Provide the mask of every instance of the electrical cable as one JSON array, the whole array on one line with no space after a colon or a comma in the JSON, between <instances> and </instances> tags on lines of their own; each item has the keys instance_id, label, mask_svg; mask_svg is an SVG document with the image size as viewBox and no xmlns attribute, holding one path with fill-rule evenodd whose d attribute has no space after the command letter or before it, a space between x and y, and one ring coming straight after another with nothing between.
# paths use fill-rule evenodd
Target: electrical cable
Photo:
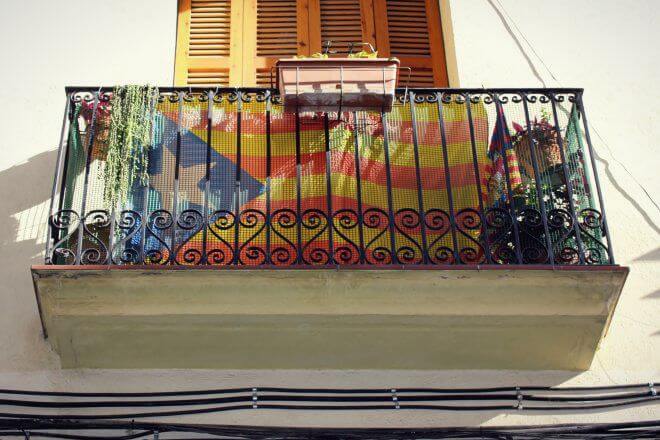
<instances>
[{"instance_id":1,"label":"electrical cable","mask_svg":"<svg viewBox=\"0 0 660 440\"><path fill-rule=\"evenodd\" d=\"M8 389L0 389L0 394L30 395L37 396L86 397L159 397L197 395L226 394L252 392L253 387L179 391L151 392L69 392ZM532 391L602 391L647 388L649 383L630 384L584 387L559 387L537 386L470 388L395 388L399 392L438 393L484 393L499 392ZM355 389L337 388L298 388L276 387L258 387L258 391L269 392L338 394L344 393L353 394L357 393L366 394L390 393L393 388L359 388Z\"/></svg>"},{"instance_id":2,"label":"electrical cable","mask_svg":"<svg viewBox=\"0 0 660 440\"><path fill-rule=\"evenodd\" d=\"M475 388L449 389L437 388L367 389L293 388L275 387L253 388L249 387L207 390L148 393L161 399L144 400L145 393L113 393L115 397L121 395L123 400L61 400L55 401L16 399L0 399L0 405L34 409L90 409L107 408L170 407L175 409L125 413L81 414L40 414L0 413L0 417L30 419L28 418L77 419L85 420L98 419L110 420L166 417L256 409L311 411L408 410L461 411L575 411L614 408L651 404L659 398L653 382L646 384L638 384L598 387L504 387L479 389ZM28 396L52 396L53 392L2 390L1 394ZM194 393L208 395L215 393L216 397L177 399L162 398L173 396L189 396ZM111 393L69 393L75 398L106 395ZM127 396L141 396L137 401ZM626 389L633 392L619 392Z\"/></svg>"},{"instance_id":3,"label":"electrical cable","mask_svg":"<svg viewBox=\"0 0 660 440\"><path fill-rule=\"evenodd\" d=\"M39 408L97 408L130 407L181 406L194 406L214 404L252 402L252 395L227 397L200 399L117 401L48 402L44 401L8 399L0 399L0 405ZM488 401L515 400L519 398L530 401L545 402L581 402L636 399L646 397L652 394L651 392L592 396L539 396L521 393L517 394L427 394L406 395L401 391L397 391L397 398L399 402L486 400ZM355 403L364 402L392 402L391 390L387 395L348 396L344 394L337 396L319 395L260 395L258 399L261 402L351 402Z\"/></svg>"},{"instance_id":4,"label":"electrical cable","mask_svg":"<svg viewBox=\"0 0 660 440\"><path fill-rule=\"evenodd\" d=\"M167 417L204 414L256 409L269 410L322 411L393 410L422 410L445 411L545 411L580 411L598 409L604 409L645 404L658 400L658 396L629 401L599 404L567 406L534 406L526 405L522 406L514 405L443 405L413 404L393 406L394 405L307 405L275 404L241 405L217 406L212 407L182 410L143 412L139 413L83 414L40 414L18 413L0 413L1 418L41 418L57 420L75 419L86 420L103 420L136 419L158 417Z\"/></svg>"},{"instance_id":5,"label":"electrical cable","mask_svg":"<svg viewBox=\"0 0 660 440\"><path fill-rule=\"evenodd\" d=\"M101 438L116 440L128 440L146 438L163 438L163 440L178 440L173 434L187 434L182 438L191 439L190 434L210 436L203 439L238 439L263 440L267 439L308 440L324 439L329 440L340 439L344 440L415 439L495 439L499 440L568 439L594 440L599 439L657 439L660 434L660 421L655 421L597 424L578 424L523 426L420 428L305 428L240 426L127 422L83 422L72 420L60 421L35 419L31 420L0 419L0 436L7 437L37 437L73 440L97 440ZM56 430L77 431L131 431L128 435L105 436L61 433Z\"/></svg>"}]
</instances>

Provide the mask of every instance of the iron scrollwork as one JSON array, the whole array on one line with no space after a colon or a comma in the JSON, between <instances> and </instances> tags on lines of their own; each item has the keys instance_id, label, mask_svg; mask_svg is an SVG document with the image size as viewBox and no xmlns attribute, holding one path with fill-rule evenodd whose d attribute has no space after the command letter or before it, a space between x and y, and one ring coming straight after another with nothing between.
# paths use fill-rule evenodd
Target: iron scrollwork
<instances>
[{"instance_id":1,"label":"iron scrollwork","mask_svg":"<svg viewBox=\"0 0 660 440\"><path fill-rule=\"evenodd\" d=\"M574 176L569 178L567 166L580 167L582 180L596 174L585 158L590 150L581 146L578 153L563 146L560 170L552 176L547 165L540 169L539 145L531 129L540 124L535 118L552 108L550 127L568 143L567 124L558 120L558 110L583 111L580 92L547 90L419 90L397 95L396 107L410 106L416 121L413 127L415 154L426 155L421 163L415 155L414 182L407 190L416 196L408 206L397 201L397 207L369 195L376 203L367 204L367 195L330 194L334 184L327 162L318 167L328 171L326 186L327 209L314 206L300 209L302 188L296 187L299 206L270 211L270 198L265 208L245 202L226 203L201 207L201 203L178 212L147 205L120 210L54 209L48 220L49 232L46 259L47 264L114 265L233 265L259 266L387 265L562 264L611 264L611 253L605 214L597 209L594 192ZM455 139L468 139L470 157L465 170L472 169L476 176L483 171L492 148L494 128L505 139L523 133L536 148L532 171L524 171L522 176L535 185L525 194L507 186L495 201L484 194L484 176L474 180L478 189L466 196L458 186L462 171L454 170ZM272 89L161 89L159 105L174 114L178 105L193 103L224 115L221 105L241 112L245 132L236 133L242 139L252 135L252 117L262 111L265 125L269 114L280 114L283 99ZM385 135L397 137L399 128L394 111L387 133L356 129L352 136L371 136L372 141L360 146L355 175L371 191L392 194L399 190L397 176L388 174L387 187L383 187L378 143ZM329 137L324 157L333 157L334 149L357 141L341 126L325 127ZM111 93L82 89L69 92L70 107L98 101L110 102ZM273 131L292 127L266 126L266 179L274 179ZM241 183L250 203L263 192L254 189L263 179L251 175L240 159L237 163L247 176ZM206 182L219 177L209 177L208 170L224 160L231 163L233 151L223 157L209 141ZM332 208L334 196L349 198L363 197L355 208ZM238 131L237 124L213 124L208 135ZM402 140L389 142L390 157L400 159ZM504 163L504 182L510 187L513 166ZM386 173L395 173L405 166L393 158ZM434 184L441 180L443 189L420 187ZM579 128L571 127L573 140L580 136ZM214 182L207 186L215 191L224 185ZM441 198L436 200L425 191L437 191ZM580 200L570 196L578 186ZM525 147L509 140L510 148ZM76 191L61 187L62 194ZM550 180L543 183L538 175Z\"/></svg>"}]
</instances>

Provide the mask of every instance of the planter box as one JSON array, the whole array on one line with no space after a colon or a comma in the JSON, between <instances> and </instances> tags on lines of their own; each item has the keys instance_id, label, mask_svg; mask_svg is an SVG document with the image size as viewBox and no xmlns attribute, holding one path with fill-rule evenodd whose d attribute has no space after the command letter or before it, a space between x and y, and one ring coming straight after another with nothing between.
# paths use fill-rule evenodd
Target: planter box
<instances>
[{"instance_id":1,"label":"planter box","mask_svg":"<svg viewBox=\"0 0 660 440\"><path fill-rule=\"evenodd\" d=\"M277 82L286 110L325 112L368 110L391 111L393 103L399 65L399 61L395 59L377 58L355 58L321 59L309 58L311 59L280 59L277 64Z\"/></svg>"}]
</instances>

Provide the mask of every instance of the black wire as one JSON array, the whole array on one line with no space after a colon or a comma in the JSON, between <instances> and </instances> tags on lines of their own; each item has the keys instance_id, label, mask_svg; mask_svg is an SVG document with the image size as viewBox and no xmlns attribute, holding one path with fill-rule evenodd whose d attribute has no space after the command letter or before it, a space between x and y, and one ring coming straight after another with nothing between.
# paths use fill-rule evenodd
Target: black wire
<instances>
[{"instance_id":1,"label":"black wire","mask_svg":"<svg viewBox=\"0 0 660 440\"><path fill-rule=\"evenodd\" d=\"M397 390L395 394L391 391L384 395L349 395L345 393L338 395L287 395L283 394L269 395L259 394L258 401L265 402L340 402L358 403L391 402L395 395L399 402L440 401L491 401L516 400L519 396L525 401L578 403L591 401L602 402L616 400L631 400L653 396L651 391L643 393L625 393L593 395L557 396L550 395L512 394L419 394L409 395L402 391ZM30 400L0 399L0 405L39 408L92 408L115 407L148 407L171 406L195 406L215 404L238 403L252 403L252 395L195 399L157 400L138 400L55 402ZM556 390L562 392L565 390Z\"/></svg>"},{"instance_id":2,"label":"black wire","mask_svg":"<svg viewBox=\"0 0 660 440\"><path fill-rule=\"evenodd\" d=\"M253 402L250 395L224 398L173 400L135 401L98 401L76 402L50 402L27 400L20 400L0 399L0 405L42 408L90 408L113 407L142 407L165 406L193 406L228 403ZM259 395L258 400L270 402L283 402L287 401L298 402L392 402L392 393L384 396L343 396ZM440 401L476 401L483 400L490 401L517 400L518 394L497 394L475 395L466 394L446 395L400 395L396 392L397 399L401 402ZM539 396L524 394L519 394L526 401L552 402L571 402L576 403L592 401L605 401L644 398L652 394L648 393L632 393L611 395L589 396Z\"/></svg>"},{"instance_id":3,"label":"black wire","mask_svg":"<svg viewBox=\"0 0 660 440\"><path fill-rule=\"evenodd\" d=\"M242 388L178 391L153 392L68 392L6 389L0 389L0 394L28 395L39 396L82 397L161 397L195 395L229 394L251 392L254 387L244 387ZM568 387L564 388L558 387L536 386L506 387L472 388L396 388L397 392L438 393L477 393L514 392L518 389L522 391L582 391L617 390L641 388L649 388L649 383L643 384L634 384L588 387ZM356 393L371 394L390 393L393 388L373 389L360 388L356 389L314 388L259 387L255 387L261 392L306 393L339 394L352 394Z\"/></svg>"},{"instance_id":4,"label":"black wire","mask_svg":"<svg viewBox=\"0 0 660 440\"><path fill-rule=\"evenodd\" d=\"M153 435L154 431L144 431L136 434L107 437L109 436L79 435L65 434L37 431L30 431L30 437L38 437L59 439L78 440L98 440L111 438L114 440L130 440L139 439L143 437ZM0 432L0 435L9 436L16 436L25 437L25 432L21 431L14 432Z\"/></svg>"},{"instance_id":5,"label":"black wire","mask_svg":"<svg viewBox=\"0 0 660 440\"><path fill-rule=\"evenodd\" d=\"M116 392L70 392L48 391L21 390L7 389L0 389L0 394L43 396L76 397L161 397L174 396L197 395L224 394L228 394L246 392L251 392L253 388L236 388L232 389L199 390L189 391L152 392L114 393Z\"/></svg>"},{"instance_id":6,"label":"black wire","mask_svg":"<svg viewBox=\"0 0 660 440\"><path fill-rule=\"evenodd\" d=\"M17 420L0 420L0 424L8 426L15 425L15 430L1 432L5 436L23 437L25 431L30 429L31 436L75 440L95 440L102 438L117 440L135 439L153 435L155 431L162 433L193 433L212 436L216 439L288 439L292 440L329 439L437 439L447 438L458 439L503 439L520 440L545 439L617 439L656 438L660 435L660 421L610 424L535 426L472 428L414 428L404 429L372 428L352 429L330 428L292 428L282 427L276 428L241 426L196 425L99 422L86 423L71 420L62 422L34 419L29 421ZM75 435L54 433L52 429L69 430L122 430L139 428L141 432L132 435L112 436ZM32 429L49 429L49 431L33 431ZM174 440L171 436L167 439Z\"/></svg>"},{"instance_id":7,"label":"black wire","mask_svg":"<svg viewBox=\"0 0 660 440\"><path fill-rule=\"evenodd\" d=\"M252 403L252 395L206 399L131 401L94 401L72 402L52 402L28 400L20 400L0 399L0 405L40 408L92 408L115 407L143 407L166 406L193 406L229 403ZM276 395L259 395L257 399L261 402L348 402L359 403L392 402L392 393L388 395L378 396L352 396ZM491 394L487 395L402 395L397 397L400 402L430 401L491 400L516 400L516 394ZM632 397L642 397L647 394L636 395ZM545 400L540 396L538 400ZM533 400L530 395L528 400ZM595 400L610 400L608 399L599 399Z\"/></svg>"},{"instance_id":8,"label":"black wire","mask_svg":"<svg viewBox=\"0 0 660 440\"><path fill-rule=\"evenodd\" d=\"M38 414L0 413L0 417L28 419L33 418L40 418L58 420L74 419L91 420L134 419L156 417L167 417L254 409L253 405L230 405L184 410L115 414L78 414L58 415ZM256 407L262 409L287 410L326 411L385 410L395 410L394 404L384 405L302 405L280 404L260 404ZM400 410L466 411L491 411L516 410L518 405L474 405L470 406L458 405L437 405L408 404L399 406ZM534 411L569 411L611 408L644 404L656 400L657 396L629 401L592 405L581 405L557 407L547 406L523 406L521 410Z\"/></svg>"}]
</instances>

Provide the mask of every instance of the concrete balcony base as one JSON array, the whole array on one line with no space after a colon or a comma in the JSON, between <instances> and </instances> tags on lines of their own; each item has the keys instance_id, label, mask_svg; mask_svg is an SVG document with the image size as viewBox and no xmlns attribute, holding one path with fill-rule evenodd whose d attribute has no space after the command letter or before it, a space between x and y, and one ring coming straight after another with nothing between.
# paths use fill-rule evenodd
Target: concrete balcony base
<instances>
[{"instance_id":1,"label":"concrete balcony base","mask_svg":"<svg viewBox=\"0 0 660 440\"><path fill-rule=\"evenodd\" d=\"M381 268L229 268L57 266L33 266L32 271L44 329L66 368L371 369L544 369L587 370L600 341L604 336L629 269L615 266L545 268L540 266Z\"/></svg>"}]
</instances>

